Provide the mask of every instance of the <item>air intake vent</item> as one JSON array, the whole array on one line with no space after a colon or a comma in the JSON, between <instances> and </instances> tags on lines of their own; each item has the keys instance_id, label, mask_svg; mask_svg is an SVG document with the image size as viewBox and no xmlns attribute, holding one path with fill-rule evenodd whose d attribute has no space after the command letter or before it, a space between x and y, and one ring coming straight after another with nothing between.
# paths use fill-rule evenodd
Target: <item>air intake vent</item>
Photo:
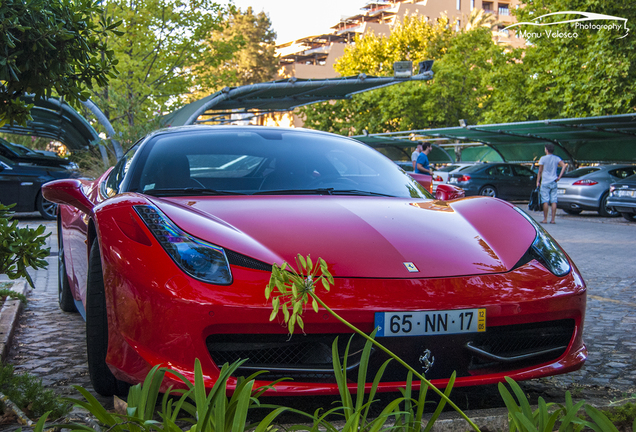
<instances>
[{"instance_id":1,"label":"air intake vent","mask_svg":"<svg viewBox=\"0 0 636 432\"><path fill-rule=\"evenodd\" d=\"M225 251L229 264L232 265L258 270L271 272L272 268L272 265L249 257L227 249Z\"/></svg>"}]
</instances>

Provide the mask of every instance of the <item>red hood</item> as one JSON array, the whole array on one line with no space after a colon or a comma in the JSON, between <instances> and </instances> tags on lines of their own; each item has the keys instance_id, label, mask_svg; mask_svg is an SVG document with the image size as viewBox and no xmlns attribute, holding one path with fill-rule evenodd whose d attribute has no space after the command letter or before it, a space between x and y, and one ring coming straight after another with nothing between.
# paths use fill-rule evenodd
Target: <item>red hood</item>
<instances>
[{"instance_id":1,"label":"red hood","mask_svg":"<svg viewBox=\"0 0 636 432\"><path fill-rule=\"evenodd\" d=\"M503 272L510 270L529 248L536 235L534 228L507 203L494 199L478 197L449 202L395 198L315 196L233 197L152 199L180 228L194 236L268 263L293 262L298 253L326 260L335 277L404 278L443 277ZM413 263L418 271L409 273L406 263ZM509 241L512 234L515 241Z\"/></svg>"}]
</instances>

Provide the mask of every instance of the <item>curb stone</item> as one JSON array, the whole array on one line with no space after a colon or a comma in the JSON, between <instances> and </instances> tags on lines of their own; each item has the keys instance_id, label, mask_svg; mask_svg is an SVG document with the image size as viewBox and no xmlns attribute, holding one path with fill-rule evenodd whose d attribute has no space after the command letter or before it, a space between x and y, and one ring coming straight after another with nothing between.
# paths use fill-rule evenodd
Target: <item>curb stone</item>
<instances>
[{"instance_id":1,"label":"curb stone","mask_svg":"<svg viewBox=\"0 0 636 432\"><path fill-rule=\"evenodd\" d=\"M20 313L24 305L20 300L16 299L6 300L0 311L0 362L4 363L8 355L15 328L19 318ZM27 295L27 285L25 281L15 281L12 286L11 290L20 294Z\"/></svg>"}]
</instances>

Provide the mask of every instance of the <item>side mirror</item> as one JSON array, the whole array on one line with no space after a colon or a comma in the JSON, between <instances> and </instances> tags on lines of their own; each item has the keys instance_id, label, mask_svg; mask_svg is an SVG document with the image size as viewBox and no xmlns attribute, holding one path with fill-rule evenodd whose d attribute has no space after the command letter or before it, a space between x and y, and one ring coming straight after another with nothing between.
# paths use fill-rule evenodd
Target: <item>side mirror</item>
<instances>
[{"instance_id":1,"label":"side mirror","mask_svg":"<svg viewBox=\"0 0 636 432\"><path fill-rule=\"evenodd\" d=\"M82 187L82 182L77 179L62 179L48 182L42 186L42 194L45 199L54 203L68 205L76 208L82 212L87 214L90 213L94 206L93 204L83 192Z\"/></svg>"},{"instance_id":2,"label":"side mirror","mask_svg":"<svg viewBox=\"0 0 636 432\"><path fill-rule=\"evenodd\" d=\"M448 184L441 184L437 186L435 197L436 199L446 201L457 199L465 197L465 192L461 188Z\"/></svg>"}]
</instances>

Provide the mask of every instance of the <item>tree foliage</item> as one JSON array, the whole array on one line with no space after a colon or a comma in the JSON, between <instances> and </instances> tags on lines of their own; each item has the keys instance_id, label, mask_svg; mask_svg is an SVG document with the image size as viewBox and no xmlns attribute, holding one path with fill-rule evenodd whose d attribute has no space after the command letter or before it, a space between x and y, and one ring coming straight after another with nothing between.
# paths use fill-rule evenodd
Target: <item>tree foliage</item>
<instances>
[{"instance_id":1,"label":"tree foliage","mask_svg":"<svg viewBox=\"0 0 636 432\"><path fill-rule=\"evenodd\" d=\"M29 112L31 107L19 98L26 94L34 94L36 98L49 97L54 93L65 98L67 102L77 106L78 100L86 100L90 95L89 91L94 84L104 85L115 72L114 66L117 62L113 57L113 53L105 44L106 39L115 35L118 23L105 16L97 0L2 0L0 4L0 93L0 127L7 122L15 122L23 126L30 117Z\"/></svg>"},{"instance_id":2,"label":"tree foliage","mask_svg":"<svg viewBox=\"0 0 636 432\"><path fill-rule=\"evenodd\" d=\"M538 34L527 38L528 47L508 53L508 62L493 74L493 99L490 111L484 114L484 122L499 122L622 114L636 111L636 89L633 84L636 78L636 38L632 33L621 39L626 30L580 29L570 23L540 27L520 26L513 30ZM564 11L590 12L628 18L628 23L636 21L636 3L626 0L604 2L596 0L532 0L514 12L519 22L526 22L549 13ZM572 14L547 17L542 22L552 22L582 17ZM612 21L595 21L594 24L608 24ZM560 32L561 36L551 37Z\"/></svg>"},{"instance_id":3,"label":"tree foliage","mask_svg":"<svg viewBox=\"0 0 636 432\"><path fill-rule=\"evenodd\" d=\"M210 44L214 45L224 41L233 41L237 44L236 51L222 61L220 65L206 63L201 65L196 72L199 85L205 90L202 95L206 96L221 85L238 86L270 81L275 77L278 67L278 59L275 52L275 42L276 36L269 18L264 12L254 14L252 8L248 7L246 11L234 10L229 15L222 30L214 32L210 40Z\"/></svg>"},{"instance_id":4,"label":"tree foliage","mask_svg":"<svg viewBox=\"0 0 636 432\"><path fill-rule=\"evenodd\" d=\"M443 18L433 25L418 17L408 17L387 38L373 35L359 36L336 65L336 70L343 75L354 75L360 73L375 75L391 75L393 62L406 59L415 62L430 59L436 60L433 67L435 76L432 81L406 83L356 95L351 100L310 106L302 109L309 126L342 134L360 134L364 130L373 133L458 125L459 118L472 123L479 121L492 89L487 78L497 64L503 62L503 49L493 42L489 28L477 26L468 31L454 32L447 19Z\"/></svg>"},{"instance_id":5,"label":"tree foliage","mask_svg":"<svg viewBox=\"0 0 636 432\"><path fill-rule=\"evenodd\" d=\"M517 49L497 45L492 40L490 30L495 23L486 15L474 13L467 27L455 33L447 23L432 25L414 17L407 19L387 37L371 35L359 36L337 63L336 70L344 75L354 75L361 72L374 75L389 75L392 61L434 59L434 80L424 83L409 83L356 95L352 100L306 107L302 111L308 126L343 134L360 134L364 129L372 133L451 126L456 126L461 118L469 124L512 122L556 118L580 117L634 113L636 108L636 38L632 33L621 39L627 30L577 29L572 23L539 27L517 27L512 30L536 33L540 36L527 36L527 47ZM636 4L627 0L604 2L597 0L530 0L514 12L519 22L531 21L535 18L552 12L569 11L590 12L626 18L630 22L636 21ZM572 14L547 17L545 23L582 17ZM597 21L596 24L606 24L612 21Z\"/></svg>"},{"instance_id":6,"label":"tree foliage","mask_svg":"<svg viewBox=\"0 0 636 432\"><path fill-rule=\"evenodd\" d=\"M183 102L183 97L196 85L196 77L192 68L201 63L218 64L225 58L229 57L235 48L234 42L216 41L213 45L208 42L210 33L221 29L227 10L210 0L193 0L186 3L179 0L107 0L103 4L108 14L123 22L120 28L122 35L105 41L114 52L120 74L106 85L101 86L92 97L95 102L104 112L116 131L123 135L118 139L127 144L134 142L138 137L159 126L162 115L175 109Z\"/></svg>"}]
</instances>

